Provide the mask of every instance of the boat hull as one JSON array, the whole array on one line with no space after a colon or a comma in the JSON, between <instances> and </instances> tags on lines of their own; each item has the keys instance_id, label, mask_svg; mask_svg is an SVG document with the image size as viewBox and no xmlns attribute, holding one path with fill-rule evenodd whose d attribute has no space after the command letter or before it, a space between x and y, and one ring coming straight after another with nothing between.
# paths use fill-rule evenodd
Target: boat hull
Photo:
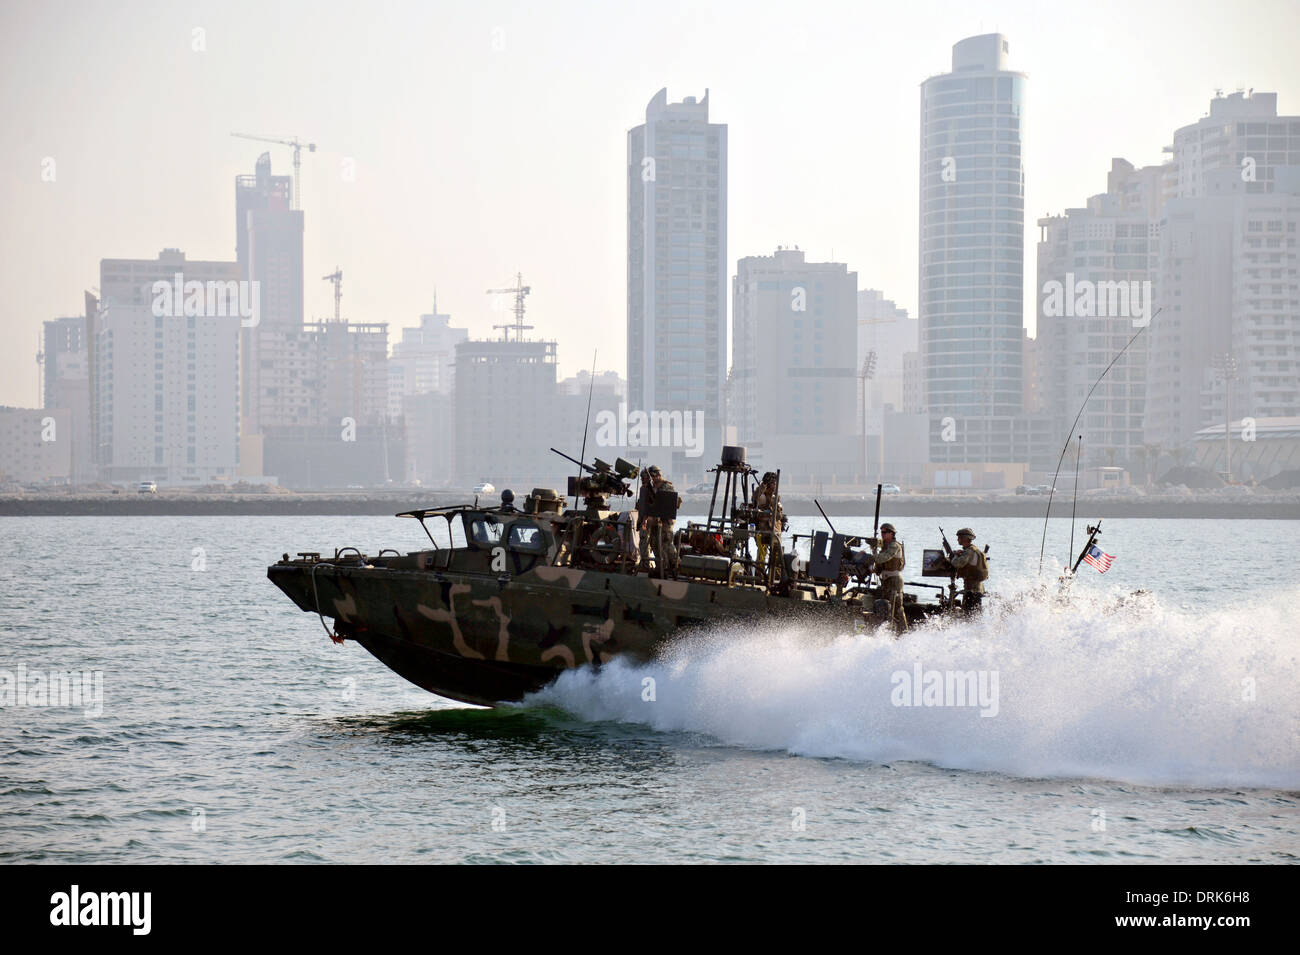
<instances>
[{"instance_id":1,"label":"boat hull","mask_svg":"<svg viewBox=\"0 0 1300 955\"><path fill-rule=\"evenodd\" d=\"M333 620L336 635L354 640L403 678L437 695L464 702L488 706L518 700L552 682L563 670L625 658L637 663L652 660L668 640L689 630L726 621L755 621L778 618L833 621L844 627L878 626L884 619L845 602L773 596L762 590L691 581L679 581L540 565L514 577L385 567L363 562L296 560L270 566L267 576L303 610Z\"/></svg>"}]
</instances>

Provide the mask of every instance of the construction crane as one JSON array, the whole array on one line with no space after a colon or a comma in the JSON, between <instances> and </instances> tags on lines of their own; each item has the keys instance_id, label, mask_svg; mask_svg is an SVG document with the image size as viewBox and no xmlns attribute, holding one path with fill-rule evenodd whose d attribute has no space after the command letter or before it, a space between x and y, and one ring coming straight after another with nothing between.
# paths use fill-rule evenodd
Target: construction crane
<instances>
[{"instance_id":1,"label":"construction crane","mask_svg":"<svg viewBox=\"0 0 1300 955\"><path fill-rule=\"evenodd\" d=\"M522 273L517 273L516 286L511 288L495 289L488 289L486 294L512 294L516 297L513 309L515 316L515 322L511 324L494 325L493 329L503 329L503 340L509 341L509 332L514 329L517 341L523 341L523 331L533 329L534 326L524 325L524 318L525 308L524 299L531 291L530 287L522 284Z\"/></svg>"},{"instance_id":2,"label":"construction crane","mask_svg":"<svg viewBox=\"0 0 1300 955\"><path fill-rule=\"evenodd\" d=\"M298 211L301 207L300 199L301 189L300 182L301 148L306 147L310 153L317 150L316 144L301 142L295 137L291 139L268 137L238 133L232 133L232 136L249 140L288 146L293 149L294 187L291 208Z\"/></svg>"},{"instance_id":3,"label":"construction crane","mask_svg":"<svg viewBox=\"0 0 1300 955\"><path fill-rule=\"evenodd\" d=\"M341 315L341 286L343 275L340 268L336 267L335 271L328 275L322 277L322 280L331 281L334 287L334 320L339 322Z\"/></svg>"}]
</instances>

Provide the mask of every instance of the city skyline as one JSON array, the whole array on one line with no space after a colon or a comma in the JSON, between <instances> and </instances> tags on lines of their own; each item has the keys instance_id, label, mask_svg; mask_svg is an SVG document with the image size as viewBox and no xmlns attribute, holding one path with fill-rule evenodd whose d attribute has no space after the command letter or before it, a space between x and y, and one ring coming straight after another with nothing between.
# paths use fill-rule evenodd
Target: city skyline
<instances>
[{"instance_id":1,"label":"city skyline","mask_svg":"<svg viewBox=\"0 0 1300 955\"><path fill-rule=\"evenodd\" d=\"M991 5L983 15L942 3L927 15L822 6L800 28L774 30L776 8L713 6L673 21L692 35L677 49L667 25L644 23L633 68L622 45L597 41L587 7L535 14L508 5L462 17L453 36L438 31L428 10L323 11L318 22L302 23L285 6L265 13L294 23L297 40L281 51L236 25L248 9L177 11L144 3L138 15L115 16L81 5L75 18L43 17L36 6L6 9L5 96L13 123L1 134L6 176L0 198L7 223L3 266L8 295L1 326L16 345L1 360L0 404L31 407L37 400L35 349L43 321L76 313L103 257L152 257L172 246L196 260L234 260L228 192L231 176L246 173L262 149L229 136L233 131L304 137L322 145L303 160L307 318L332 314L331 288L315 278L339 264L349 276L343 316L399 329L415 325L439 288L441 309L479 338L501 317L484 291L522 270L535 289L528 305L541 333L560 340L560 375L572 375L588 360L577 342L601 333L600 368L626 367L621 316L626 308L624 139L653 91L666 86L672 99L711 92L711 118L731 131L727 278L740 258L795 243L815 260L840 261L916 315L916 87L945 70L953 42L995 29L1012 40L1015 68L1030 75L1025 228L1102 190L1111 157L1158 164L1171 132L1202 115L1215 88L1275 90L1286 114L1300 101L1300 81L1285 52L1300 15L1282 3L1209 30L1172 16L1173 5L1092 7L1086 28L1023 4ZM383 84L398 82L412 69L376 55L334 75L313 65L325 55L364 48L352 35L395 43L458 95L446 98L411 82L418 112L363 109ZM97 44L117 50L121 69L102 84L70 79ZM577 67L547 76L545 103L526 78L567 56ZM289 150L269 145L275 172L289 173ZM786 69L759 69L754 49L768 49ZM613 81L598 88L577 81L609 66ZM459 70L473 80L465 95L445 82ZM870 95L869 124L851 108ZM852 26L873 17L876 30L856 35ZM1136 102L1133 113L1115 114L1114 102ZM846 47L878 57L826 55ZM1033 299L1025 301L1025 324L1034 328ZM46 159L53 159L54 181L42 181ZM558 223L570 241L552 241Z\"/></svg>"}]
</instances>

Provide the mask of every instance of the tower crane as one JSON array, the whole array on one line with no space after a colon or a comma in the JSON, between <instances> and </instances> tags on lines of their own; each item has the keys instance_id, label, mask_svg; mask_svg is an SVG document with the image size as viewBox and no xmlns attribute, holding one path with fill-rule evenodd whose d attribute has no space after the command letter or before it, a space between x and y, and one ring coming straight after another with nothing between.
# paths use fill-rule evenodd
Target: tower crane
<instances>
[{"instance_id":1,"label":"tower crane","mask_svg":"<svg viewBox=\"0 0 1300 955\"><path fill-rule=\"evenodd\" d=\"M522 284L522 273L517 273L516 286L511 288L495 289L488 289L486 294L512 294L516 297L513 309L515 320L513 324L494 325L493 329L503 329L503 340L509 340L509 332L514 329L517 341L523 341L523 331L535 328L524 323L525 308L524 299L531 291L530 287Z\"/></svg>"},{"instance_id":2,"label":"tower crane","mask_svg":"<svg viewBox=\"0 0 1300 955\"><path fill-rule=\"evenodd\" d=\"M300 180L301 148L306 147L310 153L317 150L317 144L302 142L296 138L288 139L260 136L232 132L232 136L249 140L288 146L293 150L294 187L291 208L295 210L301 209L300 196Z\"/></svg>"},{"instance_id":3,"label":"tower crane","mask_svg":"<svg viewBox=\"0 0 1300 955\"><path fill-rule=\"evenodd\" d=\"M340 268L336 266L335 272L322 277L322 280L331 281L334 287L334 320L339 322L341 315L341 286L343 275Z\"/></svg>"}]
</instances>

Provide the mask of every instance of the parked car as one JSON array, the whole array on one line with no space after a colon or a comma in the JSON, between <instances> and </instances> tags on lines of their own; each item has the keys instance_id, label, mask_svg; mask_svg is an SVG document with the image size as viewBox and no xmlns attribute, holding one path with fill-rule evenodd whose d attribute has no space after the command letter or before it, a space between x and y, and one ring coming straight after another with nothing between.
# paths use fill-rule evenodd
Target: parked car
<instances>
[{"instance_id":1,"label":"parked car","mask_svg":"<svg viewBox=\"0 0 1300 955\"><path fill-rule=\"evenodd\" d=\"M472 492L476 495L495 494L495 488L493 484L487 482L483 482L475 486Z\"/></svg>"},{"instance_id":2,"label":"parked car","mask_svg":"<svg viewBox=\"0 0 1300 955\"><path fill-rule=\"evenodd\" d=\"M157 486L156 482L150 481L144 481L139 484L137 490L139 494L157 494Z\"/></svg>"},{"instance_id":3,"label":"parked car","mask_svg":"<svg viewBox=\"0 0 1300 955\"><path fill-rule=\"evenodd\" d=\"M700 482L688 488L686 493L712 493L714 486L712 482Z\"/></svg>"},{"instance_id":4,"label":"parked car","mask_svg":"<svg viewBox=\"0 0 1300 955\"><path fill-rule=\"evenodd\" d=\"M886 483L882 485L882 493L901 493L901 489L898 485L890 483Z\"/></svg>"},{"instance_id":5,"label":"parked car","mask_svg":"<svg viewBox=\"0 0 1300 955\"><path fill-rule=\"evenodd\" d=\"M1053 487L1050 485L1043 484L1041 485L1020 485L1015 488L1015 493L1019 495L1048 495L1053 493Z\"/></svg>"}]
</instances>

